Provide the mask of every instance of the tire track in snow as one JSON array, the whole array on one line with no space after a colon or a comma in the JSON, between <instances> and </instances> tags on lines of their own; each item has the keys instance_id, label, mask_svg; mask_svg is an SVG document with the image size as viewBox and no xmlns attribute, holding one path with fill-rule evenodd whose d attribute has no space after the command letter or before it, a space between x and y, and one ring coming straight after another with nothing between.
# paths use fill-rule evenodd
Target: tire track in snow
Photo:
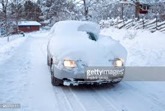
<instances>
[{"instance_id":1,"label":"tire track in snow","mask_svg":"<svg viewBox=\"0 0 165 111\"><path fill-rule=\"evenodd\" d=\"M122 83L121 83L114 88L113 88L111 92L112 96L113 99L118 103L119 107L122 106L124 107L126 111L140 111L138 110L143 111L164 111L164 110L160 108L161 107L156 105L148 98L145 97L147 96L144 96L140 93L135 90L134 90L133 86L132 88L127 86L123 81ZM113 95L117 96L116 97L115 99ZM121 100L122 102L119 101ZM126 104L127 103L129 104Z\"/></svg>"},{"instance_id":2,"label":"tire track in snow","mask_svg":"<svg viewBox=\"0 0 165 111\"><path fill-rule=\"evenodd\" d=\"M122 82L114 87L106 86L89 86L83 85L85 86L71 87L65 87L63 86L59 87L55 87L55 93L58 97L57 101L59 101L59 105L60 109L66 111L66 110L73 111L77 110L77 108L81 111L81 110L86 111L90 110L95 111L99 110L104 111L140 111L138 110L145 111L149 111L147 110L154 111L162 111L164 110L160 108L147 98L142 95L132 88L125 85L126 84ZM62 108L64 104L65 104L65 108ZM60 101L63 100L63 102Z\"/></svg>"},{"instance_id":3,"label":"tire track in snow","mask_svg":"<svg viewBox=\"0 0 165 111\"><path fill-rule=\"evenodd\" d=\"M81 102L80 102L71 89L71 87L62 87L63 91L64 91L65 95L69 101L73 109L73 111L77 111L78 108L79 110L80 111L86 111L85 108Z\"/></svg>"},{"instance_id":4,"label":"tire track in snow","mask_svg":"<svg viewBox=\"0 0 165 111\"><path fill-rule=\"evenodd\" d=\"M54 87L54 92L56 93L54 93L57 100L55 100L59 103L57 103L59 107L60 111L73 111L73 109L68 99L60 86L59 87L57 86L58 87Z\"/></svg>"},{"instance_id":5,"label":"tire track in snow","mask_svg":"<svg viewBox=\"0 0 165 111\"><path fill-rule=\"evenodd\" d=\"M165 103L162 102L157 99L159 98L154 97L154 95L147 93L144 91L144 92L137 89L139 88L134 87L131 85L127 83L124 83L125 86L126 84L127 88L128 86L130 90L131 89L137 92L142 95L142 96L147 99L151 102L151 101L156 105L158 106L156 107L162 107L162 109L165 109ZM148 98L146 98L146 97L147 97Z\"/></svg>"},{"instance_id":6,"label":"tire track in snow","mask_svg":"<svg viewBox=\"0 0 165 111\"><path fill-rule=\"evenodd\" d=\"M59 101L56 101L53 88L50 83L50 74L45 61L46 61L46 58L44 54L42 54L41 46L45 43L45 39L44 36L40 36L39 38L32 34L29 34L29 36L28 41L29 39L28 45L28 49L30 50L28 55L23 55L29 58L31 62L30 66L31 66L30 70L28 72L28 78L26 78L26 82L28 79L28 85L27 87L28 89L25 95L24 99L26 100L25 103L27 106L27 110L24 111L44 111L49 110L47 111L52 111L57 110L55 111L60 111L58 106L57 103Z\"/></svg>"},{"instance_id":7,"label":"tire track in snow","mask_svg":"<svg viewBox=\"0 0 165 111\"><path fill-rule=\"evenodd\" d=\"M121 105L119 105L119 101L117 101L113 98L117 98L115 97L119 95L114 95L112 94L113 90L115 87L116 86L110 86L112 87L108 86L105 85L105 86L100 87L100 86L96 88L97 87L93 88L96 92L97 94L101 96L102 99L105 99L105 102L106 100L111 107L112 108L116 111L130 111L128 110L127 109L125 106ZM100 91L97 90L100 89Z\"/></svg>"},{"instance_id":8,"label":"tire track in snow","mask_svg":"<svg viewBox=\"0 0 165 111\"><path fill-rule=\"evenodd\" d=\"M94 91L91 92L91 90L94 90L90 88L89 89L85 88L88 86L84 85L84 86L72 87L71 88L71 89L78 101L82 104L86 111L101 111L105 108L101 107L103 106L99 104L101 103L96 100L97 97L93 95L95 95L96 94L92 92Z\"/></svg>"},{"instance_id":9,"label":"tire track in snow","mask_svg":"<svg viewBox=\"0 0 165 111\"><path fill-rule=\"evenodd\" d=\"M120 111L122 110L118 109L112 101L111 99L107 99L107 97L101 93L99 93L101 92L97 90L104 90L104 88L112 88L114 87L108 85L106 86L98 86L100 87L97 86L92 88L95 92L97 97L99 97L99 99L96 100L100 101L101 98L102 103L101 101L101 104L102 106L108 109L105 110L107 111Z\"/></svg>"}]
</instances>

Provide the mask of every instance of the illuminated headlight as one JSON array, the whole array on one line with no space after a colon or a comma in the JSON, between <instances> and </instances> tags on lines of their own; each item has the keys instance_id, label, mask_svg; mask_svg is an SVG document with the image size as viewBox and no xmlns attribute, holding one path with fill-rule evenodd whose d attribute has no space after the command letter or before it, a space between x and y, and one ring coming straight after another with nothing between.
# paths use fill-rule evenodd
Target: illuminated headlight
<instances>
[{"instance_id":1,"label":"illuminated headlight","mask_svg":"<svg viewBox=\"0 0 165 111\"><path fill-rule=\"evenodd\" d=\"M121 59L118 59L114 60L114 66L119 67L123 66L124 65L124 61Z\"/></svg>"},{"instance_id":2,"label":"illuminated headlight","mask_svg":"<svg viewBox=\"0 0 165 111\"><path fill-rule=\"evenodd\" d=\"M75 61L71 60L64 60L64 66L70 68L75 68L77 66Z\"/></svg>"}]
</instances>

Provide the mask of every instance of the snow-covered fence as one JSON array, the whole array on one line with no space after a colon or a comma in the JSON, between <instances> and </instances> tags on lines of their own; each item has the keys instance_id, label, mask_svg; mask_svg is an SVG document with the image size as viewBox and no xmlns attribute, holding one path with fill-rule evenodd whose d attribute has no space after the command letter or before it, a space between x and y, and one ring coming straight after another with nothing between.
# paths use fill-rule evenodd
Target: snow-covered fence
<instances>
[{"instance_id":1,"label":"snow-covered fence","mask_svg":"<svg viewBox=\"0 0 165 111\"><path fill-rule=\"evenodd\" d=\"M122 20L118 18L115 19L103 20L100 21L100 24L101 28L115 27L116 28L123 29L121 28L132 29L147 29L151 31L152 32L154 32L158 30L162 32L165 32L165 21L158 21L156 18L151 20L147 19L143 19L137 20L136 19Z\"/></svg>"}]
</instances>

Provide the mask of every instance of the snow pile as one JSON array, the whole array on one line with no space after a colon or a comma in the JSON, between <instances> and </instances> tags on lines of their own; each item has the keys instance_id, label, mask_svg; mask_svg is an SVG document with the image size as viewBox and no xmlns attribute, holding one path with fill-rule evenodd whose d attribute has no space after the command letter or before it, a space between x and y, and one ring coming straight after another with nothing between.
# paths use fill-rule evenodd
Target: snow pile
<instances>
[{"instance_id":1,"label":"snow pile","mask_svg":"<svg viewBox=\"0 0 165 111\"><path fill-rule=\"evenodd\" d=\"M121 58L125 60L126 58L127 53L126 51L118 41L113 40L113 39L102 36L99 36L99 32L98 27L95 26L95 24L88 22L72 22L68 21L66 25L65 22L61 24L61 22L54 26L51 30L51 35L54 36L50 42L50 47L51 54L53 51L55 57L57 57L57 60L69 59L74 60L81 60L85 62L88 66L112 66L112 61L116 58ZM89 39L89 35L85 32L93 32L98 38L98 40L97 41L91 40Z\"/></svg>"},{"instance_id":2,"label":"snow pile","mask_svg":"<svg viewBox=\"0 0 165 111\"><path fill-rule=\"evenodd\" d=\"M18 34L17 38L18 37L17 39L11 41L6 43L5 45L4 42L5 44L4 39L1 41L0 42L1 45L0 50L0 64L2 64L2 62L6 61L6 59L10 58L15 52L15 51L20 45L21 44L25 41L26 38L23 38L21 35L21 38Z\"/></svg>"},{"instance_id":3,"label":"snow pile","mask_svg":"<svg viewBox=\"0 0 165 111\"><path fill-rule=\"evenodd\" d=\"M104 28L101 33L105 35L109 35L115 39L120 41L123 46L125 46L128 52L127 63L128 66L164 66L165 64L165 43L165 34L160 32L150 33L149 31L135 30L127 30L123 29L119 30L114 28Z\"/></svg>"},{"instance_id":4,"label":"snow pile","mask_svg":"<svg viewBox=\"0 0 165 111\"><path fill-rule=\"evenodd\" d=\"M8 39L7 41L8 37L10 42L15 40L16 39L20 38L21 37L23 36L21 35L11 35L7 37L5 37L1 36L0 39L0 47L1 47L7 44L8 43Z\"/></svg>"}]
</instances>

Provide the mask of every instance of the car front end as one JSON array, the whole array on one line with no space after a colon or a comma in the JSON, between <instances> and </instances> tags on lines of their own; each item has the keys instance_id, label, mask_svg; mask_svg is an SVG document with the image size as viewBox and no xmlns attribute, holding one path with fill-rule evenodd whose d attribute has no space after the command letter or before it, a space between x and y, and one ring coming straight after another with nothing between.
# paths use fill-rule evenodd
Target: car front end
<instances>
[{"instance_id":1,"label":"car front end","mask_svg":"<svg viewBox=\"0 0 165 111\"><path fill-rule=\"evenodd\" d=\"M121 45L119 41L113 40L111 37L100 35L100 28L98 24L92 22L84 21L62 21L57 23L52 27L50 36L51 35L52 36L48 44L48 51L47 62L49 67L50 65L51 72L51 76L53 85L57 85L61 84L68 85L91 84L95 84L95 83L99 84L106 83L116 83L121 81L124 76L124 69L123 69L125 64L127 53L126 49Z\"/></svg>"},{"instance_id":2,"label":"car front end","mask_svg":"<svg viewBox=\"0 0 165 111\"><path fill-rule=\"evenodd\" d=\"M121 59L118 58L111 61L110 60L111 66L107 66L103 67L99 66L87 66L89 65L81 60L79 60L73 61L75 60L64 59L63 61L56 63L53 64L51 69L53 73L56 78L62 81L63 85L67 85L67 86L71 85L75 86L81 84L96 84L113 83L117 83L121 81L124 76L124 61ZM118 74L117 72L118 70Z\"/></svg>"}]
</instances>

